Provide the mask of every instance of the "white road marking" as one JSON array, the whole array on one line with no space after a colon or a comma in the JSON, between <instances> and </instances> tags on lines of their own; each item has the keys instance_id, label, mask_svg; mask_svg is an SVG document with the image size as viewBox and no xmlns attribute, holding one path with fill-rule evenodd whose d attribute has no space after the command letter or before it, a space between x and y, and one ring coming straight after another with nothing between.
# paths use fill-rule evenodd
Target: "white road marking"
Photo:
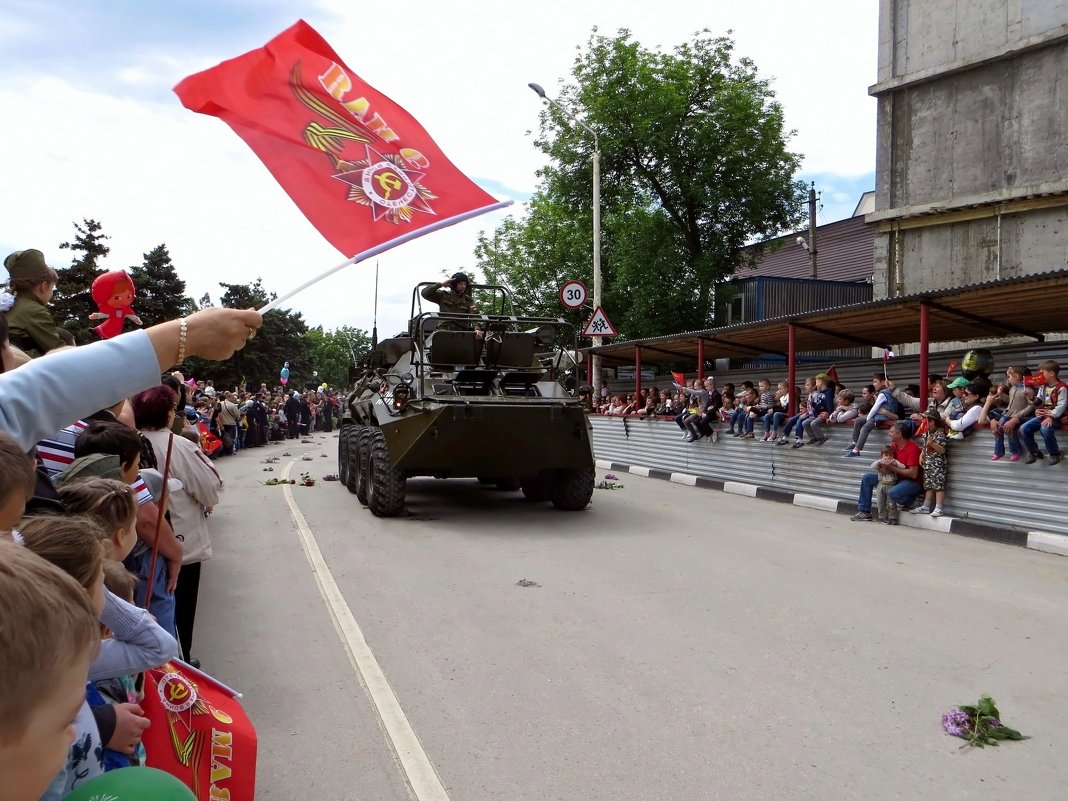
<instances>
[{"instance_id":1,"label":"white road marking","mask_svg":"<svg viewBox=\"0 0 1068 801\"><path fill-rule=\"evenodd\" d=\"M370 696L389 740L396 753L416 801L448 801L448 795L375 657L333 577L310 528L294 500L290 485L286 484L283 489L286 500L299 533L305 553L327 607L354 669ZM288 480L294 461L287 464L282 477Z\"/></svg>"}]
</instances>

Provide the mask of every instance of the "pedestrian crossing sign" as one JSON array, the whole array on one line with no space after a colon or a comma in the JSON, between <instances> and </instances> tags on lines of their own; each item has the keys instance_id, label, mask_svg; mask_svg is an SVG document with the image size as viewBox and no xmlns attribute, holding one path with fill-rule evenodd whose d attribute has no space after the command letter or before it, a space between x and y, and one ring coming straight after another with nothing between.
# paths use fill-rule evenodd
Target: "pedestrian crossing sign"
<instances>
[{"instance_id":1,"label":"pedestrian crossing sign","mask_svg":"<svg viewBox=\"0 0 1068 801\"><path fill-rule=\"evenodd\" d=\"M602 336L615 337L617 333L614 327L607 317L602 307L598 306L580 335L589 337Z\"/></svg>"}]
</instances>

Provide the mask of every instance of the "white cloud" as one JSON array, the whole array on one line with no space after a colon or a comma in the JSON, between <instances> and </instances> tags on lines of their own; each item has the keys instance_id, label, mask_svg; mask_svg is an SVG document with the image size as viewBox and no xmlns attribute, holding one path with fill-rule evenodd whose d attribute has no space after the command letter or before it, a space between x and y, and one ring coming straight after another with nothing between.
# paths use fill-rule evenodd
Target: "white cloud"
<instances>
[{"instance_id":1,"label":"white cloud","mask_svg":"<svg viewBox=\"0 0 1068 801\"><path fill-rule=\"evenodd\" d=\"M750 57L773 83L807 173L864 174L873 170L875 105L865 88L875 80L877 34L875 4L841 0L812 6L779 0L754 5L679 1L666 13L655 13L647 2L574 0L563 11L546 4L506 4L482 0L449 5L417 0L368 22L367 9L354 10L351 0L324 0L309 20L362 78L412 111L461 170L521 191L532 191L543 159L525 132L536 128L540 101L525 85L534 80L553 93L596 23L605 35L627 26L643 45L673 47L704 26L719 34L733 27L739 55ZM0 238L10 248L41 247L55 264L68 259L56 246L73 235L72 221L95 216L113 238L112 268L138 263L146 251L165 241L194 298L207 291L218 298L217 281L244 282L262 276L267 287L280 293L344 259L308 223L245 145L221 121L189 113L170 95L158 102L116 96L116 91L169 88L188 73L204 68L197 46L177 31L172 42L140 42L129 52L116 54L110 77L86 75L72 80L21 75L0 80L0 103L6 119L24 122L0 128L5 187L0 200L5 229ZM477 233L502 219L498 212L431 235L381 255L380 333L392 333L405 326L413 284L470 265ZM291 301L312 324L371 326L374 264L347 269ZM217 56L226 59L260 44L234 30L232 49Z\"/></svg>"}]
</instances>

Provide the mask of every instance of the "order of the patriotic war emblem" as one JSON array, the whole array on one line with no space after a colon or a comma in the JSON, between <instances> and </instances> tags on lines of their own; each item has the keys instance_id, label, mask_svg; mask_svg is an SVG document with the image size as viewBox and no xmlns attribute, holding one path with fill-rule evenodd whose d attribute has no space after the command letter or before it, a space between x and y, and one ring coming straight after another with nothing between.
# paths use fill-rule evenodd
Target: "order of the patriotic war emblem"
<instances>
[{"instance_id":1,"label":"order of the patriotic war emblem","mask_svg":"<svg viewBox=\"0 0 1068 801\"><path fill-rule=\"evenodd\" d=\"M436 214L428 202L438 198L421 182L426 173L413 168L399 155L381 152L371 145L382 139L353 116L346 116L304 86L301 76L301 66L299 61L290 72L290 86L297 100L327 122L315 120L308 123L303 132L303 138L308 145L323 152L329 159L334 171L332 177L347 185L347 200L370 207L373 221L384 219L395 224L410 222L416 212Z\"/></svg>"}]
</instances>

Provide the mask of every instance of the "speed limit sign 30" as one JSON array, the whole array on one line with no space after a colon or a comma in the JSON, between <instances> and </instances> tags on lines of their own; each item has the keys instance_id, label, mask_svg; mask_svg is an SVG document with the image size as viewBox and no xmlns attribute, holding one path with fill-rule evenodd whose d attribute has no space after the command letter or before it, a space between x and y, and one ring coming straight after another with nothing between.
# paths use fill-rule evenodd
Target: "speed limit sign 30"
<instances>
[{"instance_id":1,"label":"speed limit sign 30","mask_svg":"<svg viewBox=\"0 0 1068 801\"><path fill-rule=\"evenodd\" d=\"M564 283L560 290L560 301L562 305L569 309L580 309L585 305L588 298L588 291L585 285L580 281L572 280Z\"/></svg>"}]
</instances>

